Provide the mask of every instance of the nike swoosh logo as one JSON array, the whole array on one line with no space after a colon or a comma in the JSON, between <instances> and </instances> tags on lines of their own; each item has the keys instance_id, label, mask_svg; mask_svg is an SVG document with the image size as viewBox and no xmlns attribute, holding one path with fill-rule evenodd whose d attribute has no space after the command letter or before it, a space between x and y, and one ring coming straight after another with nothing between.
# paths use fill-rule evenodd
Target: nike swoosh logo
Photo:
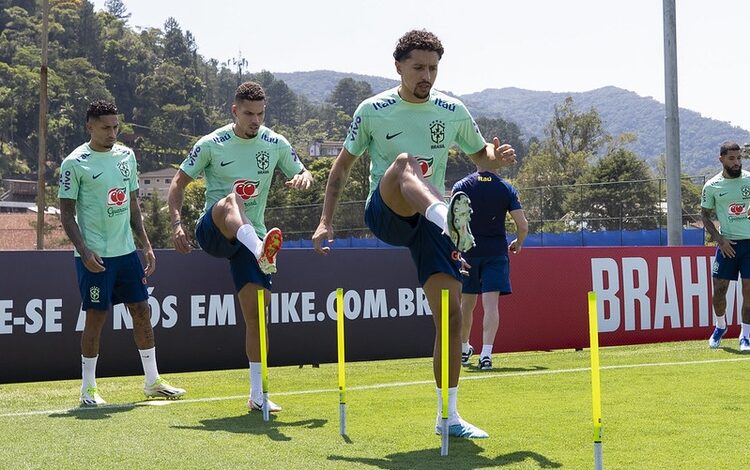
<instances>
[{"instance_id":1,"label":"nike swoosh logo","mask_svg":"<svg viewBox=\"0 0 750 470\"><path fill-rule=\"evenodd\" d=\"M719 197L722 197L726 195L727 194L729 193L727 192L723 192L725 193L719 193Z\"/></svg>"},{"instance_id":2,"label":"nike swoosh logo","mask_svg":"<svg viewBox=\"0 0 750 470\"><path fill-rule=\"evenodd\" d=\"M386 136L386 140L390 140L394 138L403 133L403 131L393 134L387 133Z\"/></svg>"},{"instance_id":3,"label":"nike swoosh logo","mask_svg":"<svg viewBox=\"0 0 750 470\"><path fill-rule=\"evenodd\" d=\"M102 172L101 172L98 174L93 176L93 179L96 179L104 173Z\"/></svg>"},{"instance_id":4,"label":"nike swoosh logo","mask_svg":"<svg viewBox=\"0 0 750 470\"><path fill-rule=\"evenodd\" d=\"M226 162L222 161L221 163L220 161L220 166L223 167L228 165L234 162L235 161L230 161Z\"/></svg>"}]
</instances>

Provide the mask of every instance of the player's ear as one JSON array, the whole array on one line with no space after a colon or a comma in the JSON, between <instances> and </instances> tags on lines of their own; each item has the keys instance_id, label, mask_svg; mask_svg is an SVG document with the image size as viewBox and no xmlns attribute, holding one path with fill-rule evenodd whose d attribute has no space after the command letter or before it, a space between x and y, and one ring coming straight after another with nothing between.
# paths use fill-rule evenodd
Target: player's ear
<instances>
[{"instance_id":1,"label":"player's ear","mask_svg":"<svg viewBox=\"0 0 750 470\"><path fill-rule=\"evenodd\" d=\"M399 61L395 61L394 63L396 68L397 73L400 75L402 74L401 69L401 65Z\"/></svg>"}]
</instances>

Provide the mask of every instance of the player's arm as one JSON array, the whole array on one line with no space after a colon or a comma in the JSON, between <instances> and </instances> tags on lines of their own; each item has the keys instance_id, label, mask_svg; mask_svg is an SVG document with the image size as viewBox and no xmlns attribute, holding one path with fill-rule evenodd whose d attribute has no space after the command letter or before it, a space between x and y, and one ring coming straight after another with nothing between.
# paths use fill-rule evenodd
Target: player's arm
<instances>
[{"instance_id":1,"label":"player's arm","mask_svg":"<svg viewBox=\"0 0 750 470\"><path fill-rule=\"evenodd\" d=\"M156 261L154 253L143 223L143 219L138 201L138 190L135 190L130 193L130 225L134 235L141 247L146 263L144 270L145 276L150 276L155 270Z\"/></svg>"},{"instance_id":2,"label":"player's arm","mask_svg":"<svg viewBox=\"0 0 750 470\"><path fill-rule=\"evenodd\" d=\"M326 185L323 208L319 224L312 238L315 251L321 254L327 254L329 247L322 247L321 244L325 239L333 243L333 231L332 222L338 200L347 180L352 167L357 158L349 152L346 148L343 148L333 164Z\"/></svg>"},{"instance_id":3,"label":"player's arm","mask_svg":"<svg viewBox=\"0 0 750 470\"><path fill-rule=\"evenodd\" d=\"M314 182L311 172L306 169L304 169L285 182L285 187L301 190L310 190Z\"/></svg>"},{"instance_id":4,"label":"player's arm","mask_svg":"<svg viewBox=\"0 0 750 470\"><path fill-rule=\"evenodd\" d=\"M701 219L705 229L710 235L712 240L717 243L717 246L725 257L732 258L735 256L735 251L732 245L736 244L722 236L714 224L712 218L713 210L701 206Z\"/></svg>"},{"instance_id":5,"label":"player's arm","mask_svg":"<svg viewBox=\"0 0 750 470\"><path fill-rule=\"evenodd\" d=\"M64 231L78 252L86 269L92 272L101 272L105 270L103 262L99 255L94 252L87 247L84 241L79 227L75 219L76 213L76 200L67 198L60 198L61 221Z\"/></svg>"},{"instance_id":6,"label":"player's arm","mask_svg":"<svg viewBox=\"0 0 750 470\"><path fill-rule=\"evenodd\" d=\"M521 250L524 242L529 230L528 223L523 209L517 209L509 212L517 227L516 239L511 242L508 249L513 253L518 254Z\"/></svg>"},{"instance_id":7,"label":"player's arm","mask_svg":"<svg viewBox=\"0 0 750 470\"><path fill-rule=\"evenodd\" d=\"M484 148L473 154L469 155L473 163L484 168L492 169L496 169L507 166L511 166L516 163L516 156L515 151L510 144L501 144L498 137L494 137L492 143L486 143Z\"/></svg>"},{"instance_id":8,"label":"player's arm","mask_svg":"<svg viewBox=\"0 0 750 470\"><path fill-rule=\"evenodd\" d=\"M191 251L190 241L181 224L181 211L184 201L185 187L194 180L180 168L172 180L168 194L168 208L170 216L172 231L172 237L175 248L179 253L185 254Z\"/></svg>"}]
</instances>

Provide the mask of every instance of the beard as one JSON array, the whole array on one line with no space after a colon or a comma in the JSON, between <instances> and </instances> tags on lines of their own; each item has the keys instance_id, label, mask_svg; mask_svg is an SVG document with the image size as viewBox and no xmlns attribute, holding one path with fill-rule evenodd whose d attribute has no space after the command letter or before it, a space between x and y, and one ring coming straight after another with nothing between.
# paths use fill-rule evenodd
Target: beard
<instances>
[{"instance_id":1,"label":"beard","mask_svg":"<svg viewBox=\"0 0 750 470\"><path fill-rule=\"evenodd\" d=\"M739 167L735 169L731 168L725 168L727 175L731 178L736 178L741 176L742 172L742 168L740 165Z\"/></svg>"}]
</instances>

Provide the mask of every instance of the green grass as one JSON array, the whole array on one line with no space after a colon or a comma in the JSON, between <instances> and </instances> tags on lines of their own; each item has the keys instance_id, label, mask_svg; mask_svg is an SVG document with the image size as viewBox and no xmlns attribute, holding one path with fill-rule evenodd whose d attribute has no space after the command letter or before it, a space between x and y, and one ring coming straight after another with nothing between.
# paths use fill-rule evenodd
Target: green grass
<instances>
[{"instance_id":1,"label":"green grass","mask_svg":"<svg viewBox=\"0 0 750 470\"><path fill-rule=\"evenodd\" d=\"M171 382L189 390L185 399L158 406L144 406L141 377L99 378L99 390L111 406L82 410L76 409L79 380L0 385L0 468L168 468L341 469L364 468L400 469L559 468L584 469L593 467L589 352L557 351L495 355L493 373L465 368L460 386L459 410L464 418L490 432L490 439L471 441L451 438L449 456L440 458L440 438L433 433L436 402L430 359L402 360L347 364L348 437L339 436L336 364L323 364L319 369L286 367L269 370L271 397L285 409L266 423L260 413L246 413L247 370L236 370L166 375ZM610 348L601 348L604 465L608 469L705 469L731 468L745 461L742 424L750 412L745 392L750 356L738 355L736 339L727 339L725 349L710 351L704 341Z\"/></svg>"}]
</instances>

